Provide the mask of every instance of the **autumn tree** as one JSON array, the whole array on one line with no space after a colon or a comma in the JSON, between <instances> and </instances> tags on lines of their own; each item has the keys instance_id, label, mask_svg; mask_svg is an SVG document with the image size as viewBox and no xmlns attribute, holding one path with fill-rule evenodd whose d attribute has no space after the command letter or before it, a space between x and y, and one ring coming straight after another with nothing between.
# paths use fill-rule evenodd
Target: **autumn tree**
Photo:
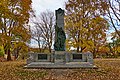
<instances>
[{"instance_id":1,"label":"autumn tree","mask_svg":"<svg viewBox=\"0 0 120 80\"><path fill-rule=\"evenodd\" d=\"M107 27L107 21L100 16L103 15L104 15L107 9L108 5L104 0L68 0L68 2L66 2L66 9L65 24L66 32L68 36L68 38L72 44L74 48L77 48L77 52L83 52L83 50L87 49L85 48L91 49L89 48L95 49L96 45L96 44L100 44L96 42L98 42L103 40L104 41L106 37L105 33L108 28Z\"/></svg>"},{"instance_id":2,"label":"autumn tree","mask_svg":"<svg viewBox=\"0 0 120 80\"><path fill-rule=\"evenodd\" d=\"M52 48L53 43L54 33L54 21L55 23L54 18L54 13L50 11L44 11L46 12L42 12L38 18L36 16L35 20L37 21L33 21L35 29L35 30L32 31L33 35L33 37L32 38L38 42L39 50L41 47L42 49L45 44L45 48L49 50L50 53Z\"/></svg>"},{"instance_id":3,"label":"autumn tree","mask_svg":"<svg viewBox=\"0 0 120 80\"><path fill-rule=\"evenodd\" d=\"M29 20L30 13L31 9L31 2L32 4L31 0L18 0L20 1L14 0L0 0L0 33L1 37L0 35L0 40L4 48L5 52L8 56L7 55L7 60L11 60L11 56L10 51L11 53L12 43L13 41L16 42L26 43L30 38L30 36L27 24L28 24Z\"/></svg>"},{"instance_id":4,"label":"autumn tree","mask_svg":"<svg viewBox=\"0 0 120 80\"><path fill-rule=\"evenodd\" d=\"M120 40L119 36L117 32L113 32L111 33L112 39L111 37L112 42L109 43L108 46L109 47L111 52L113 55L117 55L120 54Z\"/></svg>"},{"instance_id":5,"label":"autumn tree","mask_svg":"<svg viewBox=\"0 0 120 80\"><path fill-rule=\"evenodd\" d=\"M109 27L108 22L104 19L101 17L95 17L97 18L93 18L90 22L90 26L91 26L89 31L88 34L91 34L89 36L91 40L92 40L94 45L93 44L93 48L89 48L89 52L90 51L94 54L98 52L100 47L107 45L106 44L107 37L106 34L107 36L106 32L108 31Z\"/></svg>"}]
</instances>

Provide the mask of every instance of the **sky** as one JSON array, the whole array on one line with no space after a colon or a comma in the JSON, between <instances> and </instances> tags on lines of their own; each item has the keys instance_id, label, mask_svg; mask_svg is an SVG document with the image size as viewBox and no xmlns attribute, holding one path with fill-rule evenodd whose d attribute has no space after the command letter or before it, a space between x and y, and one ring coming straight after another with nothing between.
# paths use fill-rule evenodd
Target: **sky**
<instances>
[{"instance_id":1,"label":"sky","mask_svg":"<svg viewBox=\"0 0 120 80\"><path fill-rule=\"evenodd\" d=\"M38 15L41 13L39 12L43 12L47 10L54 11L58 9L59 8L60 8L64 9L64 5L67 0L32 0L32 8L36 11L34 12Z\"/></svg>"},{"instance_id":2,"label":"sky","mask_svg":"<svg viewBox=\"0 0 120 80\"><path fill-rule=\"evenodd\" d=\"M39 15L40 13L45 11L48 10L55 12L55 10L57 10L59 8L65 9L65 5L64 7L66 1L68 0L32 0L32 7L35 12L36 15ZM33 40L31 40L31 42L30 46L33 47L38 47L37 42Z\"/></svg>"}]
</instances>

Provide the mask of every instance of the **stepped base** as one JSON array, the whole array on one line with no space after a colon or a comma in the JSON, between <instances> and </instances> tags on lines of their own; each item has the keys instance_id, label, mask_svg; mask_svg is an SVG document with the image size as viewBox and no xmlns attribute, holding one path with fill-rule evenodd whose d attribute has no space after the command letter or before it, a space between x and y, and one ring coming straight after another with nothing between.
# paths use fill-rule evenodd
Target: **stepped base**
<instances>
[{"instance_id":1,"label":"stepped base","mask_svg":"<svg viewBox=\"0 0 120 80\"><path fill-rule=\"evenodd\" d=\"M76 62L62 63L58 63L44 62L33 62L29 64L23 67L26 68L32 68L32 69L36 68L39 69L37 68L51 69L64 69L62 68L67 69L71 69L82 68L86 68L90 69L88 68L96 69L98 68L94 65L87 62Z\"/></svg>"}]
</instances>

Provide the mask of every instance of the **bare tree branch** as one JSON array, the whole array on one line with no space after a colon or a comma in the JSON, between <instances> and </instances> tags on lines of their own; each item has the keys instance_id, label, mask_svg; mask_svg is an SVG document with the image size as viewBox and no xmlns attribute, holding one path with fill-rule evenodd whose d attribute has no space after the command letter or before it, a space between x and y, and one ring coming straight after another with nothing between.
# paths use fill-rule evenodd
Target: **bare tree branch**
<instances>
[{"instance_id":1,"label":"bare tree branch","mask_svg":"<svg viewBox=\"0 0 120 80\"><path fill-rule=\"evenodd\" d=\"M40 15L38 20L36 19L38 21L32 22L36 25L33 27L37 27L38 31L37 29L37 34L34 35L40 34L41 35L36 37L40 37L35 41L39 42L39 46L40 44L42 49L44 46L44 50L45 48L49 49L49 52L51 52L53 42L54 34L54 22L55 24L54 20L55 22L54 17L54 13L49 11L45 11L47 12L42 12ZM32 36L34 37L33 40L34 38L37 39L35 37L37 36ZM38 40L39 39L41 40Z\"/></svg>"}]
</instances>

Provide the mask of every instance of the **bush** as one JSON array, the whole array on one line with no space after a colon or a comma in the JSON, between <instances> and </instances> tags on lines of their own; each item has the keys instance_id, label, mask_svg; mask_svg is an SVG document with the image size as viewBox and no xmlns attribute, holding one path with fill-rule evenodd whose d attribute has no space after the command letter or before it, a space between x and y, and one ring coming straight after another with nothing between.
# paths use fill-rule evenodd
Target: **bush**
<instances>
[{"instance_id":1,"label":"bush","mask_svg":"<svg viewBox=\"0 0 120 80\"><path fill-rule=\"evenodd\" d=\"M0 57L3 56L4 56L4 49L1 45L0 47Z\"/></svg>"}]
</instances>

